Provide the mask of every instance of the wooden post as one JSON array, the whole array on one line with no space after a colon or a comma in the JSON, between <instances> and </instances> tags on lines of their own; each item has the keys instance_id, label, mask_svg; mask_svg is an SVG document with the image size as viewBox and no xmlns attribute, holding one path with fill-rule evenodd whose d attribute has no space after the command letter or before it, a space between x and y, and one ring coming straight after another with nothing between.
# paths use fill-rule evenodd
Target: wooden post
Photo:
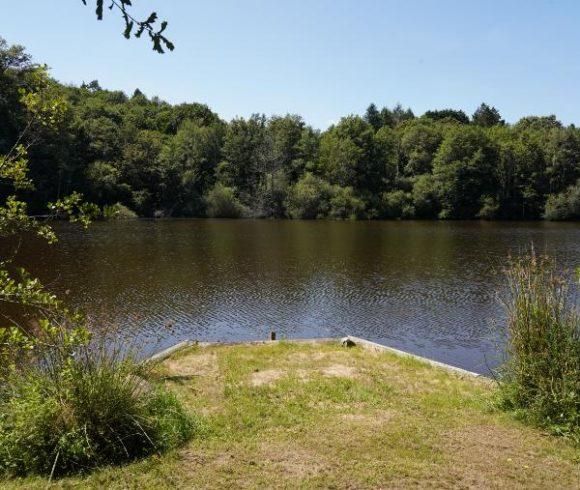
<instances>
[{"instance_id":1,"label":"wooden post","mask_svg":"<svg viewBox=\"0 0 580 490\"><path fill-rule=\"evenodd\" d=\"M270 341L275 341L276 339L276 333L275 331L271 331L270 334Z\"/></svg>"}]
</instances>

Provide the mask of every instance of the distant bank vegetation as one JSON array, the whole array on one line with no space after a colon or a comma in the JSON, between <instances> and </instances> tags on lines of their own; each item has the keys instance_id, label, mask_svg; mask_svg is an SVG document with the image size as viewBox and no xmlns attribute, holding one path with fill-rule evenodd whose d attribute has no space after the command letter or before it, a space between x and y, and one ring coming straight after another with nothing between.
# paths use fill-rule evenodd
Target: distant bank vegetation
<instances>
[{"instance_id":1,"label":"distant bank vegetation","mask_svg":"<svg viewBox=\"0 0 580 490\"><path fill-rule=\"evenodd\" d=\"M183 216L368 219L534 219L571 220L580 218L580 130L572 125L565 127L553 116L528 116L511 125L505 123L497 109L483 103L470 118L461 110L431 110L418 117L409 109L369 106L364 116L348 115L323 132L312 128L296 115L266 117L260 114L225 122L207 107L198 103L171 105L155 97L149 98L137 89L130 97L122 92L102 89L96 80L77 87L58 85L68 101L67 114L56 135L39 139L30 151L30 163L36 190L24 196L29 202L31 212L44 209L46 203L77 190L101 208L119 203L140 216ZM33 83L37 68L23 48L0 42L0 155L12 146L26 123L25 110L21 105L19 91ZM0 195L8 192L0 186Z\"/></svg>"}]
</instances>

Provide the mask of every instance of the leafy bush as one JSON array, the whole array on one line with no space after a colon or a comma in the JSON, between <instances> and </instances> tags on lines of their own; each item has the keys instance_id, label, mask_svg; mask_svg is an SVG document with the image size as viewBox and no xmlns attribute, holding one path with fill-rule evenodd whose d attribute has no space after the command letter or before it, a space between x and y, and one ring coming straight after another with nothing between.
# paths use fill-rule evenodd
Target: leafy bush
<instances>
[{"instance_id":1,"label":"leafy bush","mask_svg":"<svg viewBox=\"0 0 580 490\"><path fill-rule=\"evenodd\" d=\"M580 443L580 317L569 286L569 282L564 275L558 273L554 261L547 256L537 256L533 253L513 261L507 273L510 287L510 295L506 305L508 320L508 361L502 370L501 399L503 407L517 411L527 419L551 429L556 433L567 434Z\"/></svg>"},{"instance_id":2,"label":"leafy bush","mask_svg":"<svg viewBox=\"0 0 580 490\"><path fill-rule=\"evenodd\" d=\"M477 217L484 219L491 220L497 217L499 210L500 206L498 200L492 196L486 195L481 197L481 202L482 206L477 215Z\"/></svg>"},{"instance_id":3,"label":"leafy bush","mask_svg":"<svg viewBox=\"0 0 580 490\"><path fill-rule=\"evenodd\" d=\"M307 172L300 180L290 187L286 201L286 206L289 216L296 219L313 219L325 217L328 215L330 207L330 200L333 194L331 184L309 172Z\"/></svg>"},{"instance_id":4,"label":"leafy bush","mask_svg":"<svg viewBox=\"0 0 580 490\"><path fill-rule=\"evenodd\" d=\"M340 219L355 219L360 217L363 213L365 209L365 203L360 198L356 197L352 187L341 187L337 185L333 187L333 196L330 200L330 217Z\"/></svg>"},{"instance_id":5,"label":"leafy bush","mask_svg":"<svg viewBox=\"0 0 580 490\"><path fill-rule=\"evenodd\" d=\"M433 177L429 174L425 174L417 177L412 188L412 194L416 217L421 218L433 218L437 216L439 209L439 205L437 197L437 189Z\"/></svg>"},{"instance_id":6,"label":"leafy bush","mask_svg":"<svg viewBox=\"0 0 580 490\"><path fill-rule=\"evenodd\" d=\"M133 211L120 203L117 203L112 205L104 205L102 211L102 218L105 220L116 220L133 219L137 218L137 214Z\"/></svg>"},{"instance_id":7,"label":"leafy bush","mask_svg":"<svg viewBox=\"0 0 580 490\"><path fill-rule=\"evenodd\" d=\"M412 194L401 190L384 193L381 197L381 213L384 218L404 218L406 219L413 218L415 214L415 209L412 203Z\"/></svg>"},{"instance_id":8,"label":"leafy bush","mask_svg":"<svg viewBox=\"0 0 580 490\"><path fill-rule=\"evenodd\" d=\"M208 217L217 218L242 218L246 213L246 209L236 196L233 188L227 187L220 183L218 183L205 195L206 213Z\"/></svg>"},{"instance_id":9,"label":"leafy bush","mask_svg":"<svg viewBox=\"0 0 580 490\"><path fill-rule=\"evenodd\" d=\"M565 191L559 194L553 194L548 197L545 208L544 218L548 220L574 220L580 219L580 179L575 185L570 187Z\"/></svg>"}]
</instances>

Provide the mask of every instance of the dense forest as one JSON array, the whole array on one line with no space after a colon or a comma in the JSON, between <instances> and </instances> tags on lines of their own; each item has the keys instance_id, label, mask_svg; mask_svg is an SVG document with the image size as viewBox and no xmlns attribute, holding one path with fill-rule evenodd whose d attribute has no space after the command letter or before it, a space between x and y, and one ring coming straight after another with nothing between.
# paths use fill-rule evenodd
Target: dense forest
<instances>
[{"instance_id":1,"label":"dense forest","mask_svg":"<svg viewBox=\"0 0 580 490\"><path fill-rule=\"evenodd\" d=\"M363 115L348 115L323 132L310 127L297 115L267 117L259 114L226 122L204 105L196 103L173 105L136 90L131 94L103 89L97 81L69 87L52 80L50 89L60 92L66 101L66 116L56 129L36 131L28 149L34 190L22 190L32 214L46 213L46 204L76 190L101 207L118 203L141 216L177 216L369 219L580 219L580 130L571 125L565 128L554 116L528 116L511 125L504 122L498 110L483 103L471 117L460 110L431 110L419 117L399 105L380 109L372 103ZM33 90L44 67L34 64L22 46L10 46L0 38L0 156L14 146L28 121L21 97L24 89ZM0 182L0 198L11 191Z\"/></svg>"}]
</instances>

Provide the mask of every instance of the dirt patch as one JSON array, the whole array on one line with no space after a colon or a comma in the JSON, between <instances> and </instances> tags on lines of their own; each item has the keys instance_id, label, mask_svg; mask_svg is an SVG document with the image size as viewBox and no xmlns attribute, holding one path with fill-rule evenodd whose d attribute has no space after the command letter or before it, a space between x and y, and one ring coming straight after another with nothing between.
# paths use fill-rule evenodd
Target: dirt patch
<instances>
[{"instance_id":1,"label":"dirt patch","mask_svg":"<svg viewBox=\"0 0 580 490\"><path fill-rule=\"evenodd\" d=\"M346 421L355 425L378 427L391 421L395 417L396 413L392 411L384 410L378 410L371 413L359 413L359 412L343 414L342 418Z\"/></svg>"},{"instance_id":2,"label":"dirt patch","mask_svg":"<svg viewBox=\"0 0 580 490\"><path fill-rule=\"evenodd\" d=\"M547 440L540 434L519 429L489 425L476 425L444 433L437 448L447 454L454 462L449 468L449 475L457 484L458 488L511 488L523 485L527 488L577 488L580 481L580 465L555 460L549 456L549 452L540 449ZM564 480L562 475L567 475L568 479Z\"/></svg>"},{"instance_id":3,"label":"dirt patch","mask_svg":"<svg viewBox=\"0 0 580 490\"><path fill-rule=\"evenodd\" d=\"M168 360L164 363L173 375L184 376L215 376L218 372L217 355L213 352L208 352L195 355L186 356L182 358Z\"/></svg>"},{"instance_id":4,"label":"dirt patch","mask_svg":"<svg viewBox=\"0 0 580 490\"><path fill-rule=\"evenodd\" d=\"M330 377L340 377L353 378L357 376L358 372L356 368L349 366L341 364L335 364L330 366L324 367L321 370L324 375Z\"/></svg>"},{"instance_id":5,"label":"dirt patch","mask_svg":"<svg viewBox=\"0 0 580 490\"><path fill-rule=\"evenodd\" d=\"M280 370L268 369L270 370L257 371L253 373L250 377L250 384L255 387L274 384L278 380L286 375L286 371Z\"/></svg>"},{"instance_id":6,"label":"dirt patch","mask_svg":"<svg viewBox=\"0 0 580 490\"><path fill-rule=\"evenodd\" d=\"M329 465L325 457L315 452L311 451L296 444L290 442L286 443L263 443L260 449L262 465L272 467L272 471L276 471L287 476L291 476L298 479L302 479L318 475Z\"/></svg>"},{"instance_id":7,"label":"dirt patch","mask_svg":"<svg viewBox=\"0 0 580 490\"><path fill-rule=\"evenodd\" d=\"M199 466L206 466L208 459L207 454L200 452L196 452L191 450L187 450L180 453L180 458L183 462L187 464L188 468L194 471Z\"/></svg>"},{"instance_id":8,"label":"dirt patch","mask_svg":"<svg viewBox=\"0 0 580 490\"><path fill-rule=\"evenodd\" d=\"M250 376L249 382L251 386L258 387L271 385L286 376L293 376L302 381L308 381L314 374L321 373L327 377L338 377L353 378L358 375L357 369L353 367L341 364L335 364L317 369L289 369L285 370L277 369L268 369L254 372Z\"/></svg>"}]
</instances>

